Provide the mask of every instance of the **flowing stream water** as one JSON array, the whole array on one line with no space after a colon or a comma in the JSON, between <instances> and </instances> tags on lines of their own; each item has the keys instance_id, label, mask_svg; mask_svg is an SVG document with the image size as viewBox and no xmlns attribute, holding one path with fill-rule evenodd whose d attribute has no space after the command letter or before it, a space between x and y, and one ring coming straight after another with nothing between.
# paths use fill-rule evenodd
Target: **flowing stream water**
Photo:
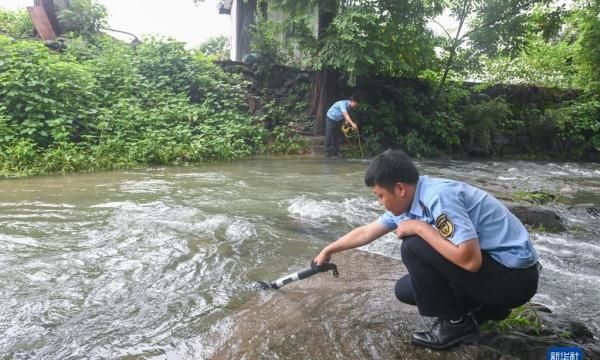
<instances>
[{"instance_id":1,"label":"flowing stream water","mask_svg":"<svg viewBox=\"0 0 600 360\"><path fill-rule=\"evenodd\" d=\"M376 219L383 210L362 180L368 161L356 160L326 161L322 159L302 157L252 160L192 167L170 167L141 170L27 178L0 181L0 359L46 359L113 358L194 359L211 347L205 333L256 294L255 281L268 281L306 266L322 247L353 228ZM569 232L552 234L532 229L532 238L544 265L539 292L532 300L585 323L598 338L600 331L600 164L582 163L423 161L417 163L423 174L465 180L502 197L517 191L545 190L561 196L549 207L560 215ZM363 249L399 259L399 241L391 233Z\"/></svg>"}]
</instances>

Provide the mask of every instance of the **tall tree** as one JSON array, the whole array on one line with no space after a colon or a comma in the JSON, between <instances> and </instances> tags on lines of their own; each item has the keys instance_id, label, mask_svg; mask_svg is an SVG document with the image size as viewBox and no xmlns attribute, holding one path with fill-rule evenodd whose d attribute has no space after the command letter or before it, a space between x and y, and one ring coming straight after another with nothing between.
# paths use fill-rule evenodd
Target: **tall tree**
<instances>
[{"instance_id":1,"label":"tall tree","mask_svg":"<svg viewBox=\"0 0 600 360\"><path fill-rule=\"evenodd\" d=\"M351 85L354 85L357 78L365 74L407 76L416 76L421 71L431 66L435 58L433 35L427 26L427 18L441 11L436 1L410 0L406 1L382 0L264 0L271 6L288 14L287 23L297 26L298 20L317 9L317 38L305 52L314 56L312 63L317 71L313 81L311 106L315 117L314 134L324 133L325 112L333 100L340 75Z\"/></svg>"},{"instance_id":2,"label":"tall tree","mask_svg":"<svg viewBox=\"0 0 600 360\"><path fill-rule=\"evenodd\" d=\"M198 46L198 50L205 55L210 55L215 56L219 60L227 60L230 55L230 41L228 37L224 36L216 36L208 39Z\"/></svg>"},{"instance_id":3,"label":"tall tree","mask_svg":"<svg viewBox=\"0 0 600 360\"><path fill-rule=\"evenodd\" d=\"M525 43L524 34L527 30L527 25L533 6L542 3L547 3L551 0L445 0L443 6L447 13L453 18L457 26L454 30L449 29L438 23L447 37L444 46L446 58L440 83L440 89L443 89L449 73L455 67L460 50L464 51L467 56L480 55L495 56L499 54L517 54Z\"/></svg>"}]
</instances>

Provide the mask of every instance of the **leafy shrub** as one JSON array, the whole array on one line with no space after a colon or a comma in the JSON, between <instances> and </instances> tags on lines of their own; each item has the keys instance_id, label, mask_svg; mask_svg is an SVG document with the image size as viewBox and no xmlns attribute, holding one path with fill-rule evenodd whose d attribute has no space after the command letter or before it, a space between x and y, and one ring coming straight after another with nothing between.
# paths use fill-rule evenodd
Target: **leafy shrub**
<instances>
[{"instance_id":1,"label":"leafy shrub","mask_svg":"<svg viewBox=\"0 0 600 360\"><path fill-rule=\"evenodd\" d=\"M261 16L257 20L256 24L253 25L251 30L252 34L251 51L259 57L256 60L262 64L279 64L284 63L289 60L290 49L285 45L283 36L284 30L283 24L272 20L268 20Z\"/></svg>"},{"instance_id":2,"label":"leafy shrub","mask_svg":"<svg viewBox=\"0 0 600 360\"><path fill-rule=\"evenodd\" d=\"M211 37L198 46L197 51L209 57L213 57L217 60L225 60L229 59L231 46L229 38L225 36L219 36L215 37Z\"/></svg>"},{"instance_id":3,"label":"leafy shrub","mask_svg":"<svg viewBox=\"0 0 600 360\"><path fill-rule=\"evenodd\" d=\"M468 103L462 110L461 115L465 132L463 145L469 153L480 155L490 155L495 152L494 138L500 129L505 129L510 130L513 124L509 122L513 113L503 97L497 97L497 98L476 103Z\"/></svg>"},{"instance_id":4,"label":"leafy shrub","mask_svg":"<svg viewBox=\"0 0 600 360\"><path fill-rule=\"evenodd\" d=\"M247 83L238 75L226 74L205 55L186 50L181 43L168 40L151 39L134 49L101 35L90 37L72 36L67 39L67 50L62 53L53 53L40 43L32 41L14 41L0 35L0 170L3 176L29 175L50 172L62 172L125 168L148 164L179 164L209 160L234 159L264 152L268 136L260 118L247 115L246 93ZM290 153L298 151L301 144L293 135L277 130L270 151Z\"/></svg>"},{"instance_id":5,"label":"leafy shrub","mask_svg":"<svg viewBox=\"0 0 600 360\"><path fill-rule=\"evenodd\" d=\"M185 44L180 42L151 37L146 39L142 44L137 47L137 53L136 60L138 70L142 77L154 87L158 89L167 90L177 93L190 93L194 85L195 73L194 69L193 56L190 52L185 49Z\"/></svg>"},{"instance_id":6,"label":"leafy shrub","mask_svg":"<svg viewBox=\"0 0 600 360\"><path fill-rule=\"evenodd\" d=\"M63 32L72 32L76 34L89 36L97 32L106 25L107 11L106 7L94 0L70 0L68 7L61 9L58 13L58 17L63 27Z\"/></svg>"},{"instance_id":7,"label":"leafy shrub","mask_svg":"<svg viewBox=\"0 0 600 360\"><path fill-rule=\"evenodd\" d=\"M46 173L52 173L56 172L65 173L81 170L85 170L90 168L90 159L85 148L71 142L60 142L52 144L46 151L44 151L38 159L40 162L40 171Z\"/></svg>"},{"instance_id":8,"label":"leafy shrub","mask_svg":"<svg viewBox=\"0 0 600 360\"><path fill-rule=\"evenodd\" d=\"M87 66L76 63L70 58L52 54L40 43L32 41L19 41L13 42L0 36L0 46L3 50L0 54L0 98L7 114L12 120L12 126L18 125L19 131L18 136L29 138L42 147L46 147L56 140L63 141L67 139L77 141L80 133L94 128L94 118L97 106L96 83Z\"/></svg>"},{"instance_id":9,"label":"leafy shrub","mask_svg":"<svg viewBox=\"0 0 600 360\"><path fill-rule=\"evenodd\" d=\"M360 118L359 127L360 134L364 143L365 151L369 154L376 154L389 147L398 147L401 141L398 115L395 106L391 102L381 101L375 105L371 105L366 103L360 103L359 107L357 111L358 115L357 117Z\"/></svg>"},{"instance_id":10,"label":"leafy shrub","mask_svg":"<svg viewBox=\"0 0 600 360\"><path fill-rule=\"evenodd\" d=\"M19 175L34 175L40 171L34 166L38 155L38 149L36 144L32 141L28 139L19 139L0 148L0 174L7 176L16 174Z\"/></svg>"},{"instance_id":11,"label":"leafy shrub","mask_svg":"<svg viewBox=\"0 0 600 360\"><path fill-rule=\"evenodd\" d=\"M297 154L301 153L303 149L305 149L307 145L305 141L291 130L288 126L277 126L273 128L271 135L271 140L268 144L267 151L272 153L291 154Z\"/></svg>"},{"instance_id":12,"label":"leafy shrub","mask_svg":"<svg viewBox=\"0 0 600 360\"><path fill-rule=\"evenodd\" d=\"M586 151L594 150L600 153L600 101L594 98L589 99L584 99L573 102L564 108L565 116L561 117L559 124L560 134L565 144L570 156L577 158L582 157Z\"/></svg>"},{"instance_id":13,"label":"leafy shrub","mask_svg":"<svg viewBox=\"0 0 600 360\"><path fill-rule=\"evenodd\" d=\"M0 8L0 33L15 38L23 38L31 36L34 34L34 28L29 15L27 11L10 11Z\"/></svg>"}]
</instances>

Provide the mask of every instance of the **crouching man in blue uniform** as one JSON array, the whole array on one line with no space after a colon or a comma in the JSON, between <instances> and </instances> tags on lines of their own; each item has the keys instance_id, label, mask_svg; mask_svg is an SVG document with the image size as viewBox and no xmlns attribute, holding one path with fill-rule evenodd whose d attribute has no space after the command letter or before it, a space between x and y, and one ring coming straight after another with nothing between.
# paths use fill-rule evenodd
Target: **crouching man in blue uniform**
<instances>
[{"instance_id":1,"label":"crouching man in blue uniform","mask_svg":"<svg viewBox=\"0 0 600 360\"><path fill-rule=\"evenodd\" d=\"M488 320L499 320L508 316L511 309L526 303L537 291L539 272L538 257L525 227L506 207L490 194L462 182L421 176L410 158L400 150L388 150L373 159L366 171L365 182L387 210L378 220L353 230L324 248L314 260L318 265L328 261L334 253L365 245L394 230L402 242L401 253L402 260L409 273L398 280L395 287L395 295L402 302L416 306L422 316L438 318L430 330L417 332L412 335L412 343L439 350L458 344L476 341L479 337L479 325Z\"/></svg>"}]
</instances>

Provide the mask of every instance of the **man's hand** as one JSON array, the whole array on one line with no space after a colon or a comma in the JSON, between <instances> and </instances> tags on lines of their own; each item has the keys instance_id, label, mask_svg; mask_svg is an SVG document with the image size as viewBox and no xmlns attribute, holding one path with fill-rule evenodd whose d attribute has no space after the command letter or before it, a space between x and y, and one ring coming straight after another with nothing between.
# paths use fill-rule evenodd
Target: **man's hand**
<instances>
[{"instance_id":1,"label":"man's hand","mask_svg":"<svg viewBox=\"0 0 600 360\"><path fill-rule=\"evenodd\" d=\"M323 251L316 257L313 260L317 266L319 266L325 263L330 261L331 257L332 256L328 255L325 251Z\"/></svg>"},{"instance_id":2,"label":"man's hand","mask_svg":"<svg viewBox=\"0 0 600 360\"><path fill-rule=\"evenodd\" d=\"M423 221L415 220L407 220L399 223L396 230L397 238L402 239L409 236L417 234L418 228L420 226L425 223Z\"/></svg>"},{"instance_id":3,"label":"man's hand","mask_svg":"<svg viewBox=\"0 0 600 360\"><path fill-rule=\"evenodd\" d=\"M349 112L344 112L343 114L345 122L351 127L354 129L357 129L358 127L351 118L348 113Z\"/></svg>"}]
</instances>

